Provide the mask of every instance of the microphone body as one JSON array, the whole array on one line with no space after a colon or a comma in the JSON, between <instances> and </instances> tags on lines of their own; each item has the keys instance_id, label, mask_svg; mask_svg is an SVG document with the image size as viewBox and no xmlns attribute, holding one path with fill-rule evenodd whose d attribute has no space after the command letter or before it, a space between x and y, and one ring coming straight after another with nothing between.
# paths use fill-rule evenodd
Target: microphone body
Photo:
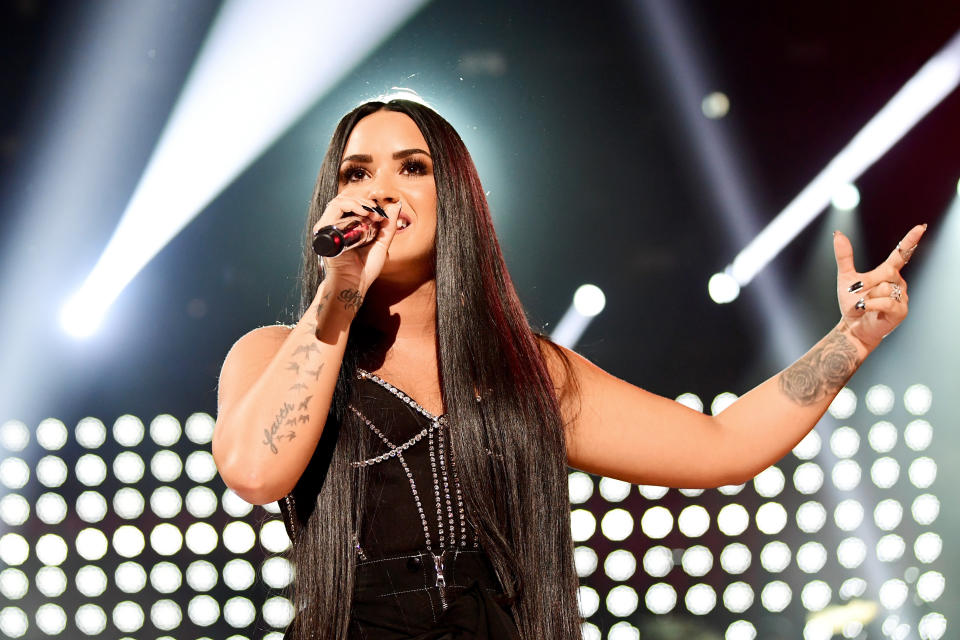
<instances>
[{"instance_id":1,"label":"microphone body","mask_svg":"<svg viewBox=\"0 0 960 640\"><path fill-rule=\"evenodd\" d=\"M323 227L314 234L312 245L318 255L324 257L335 257L345 251L367 245L375 239L379 230L379 226L373 223L369 218L358 216L348 216L341 219L334 224Z\"/></svg>"}]
</instances>

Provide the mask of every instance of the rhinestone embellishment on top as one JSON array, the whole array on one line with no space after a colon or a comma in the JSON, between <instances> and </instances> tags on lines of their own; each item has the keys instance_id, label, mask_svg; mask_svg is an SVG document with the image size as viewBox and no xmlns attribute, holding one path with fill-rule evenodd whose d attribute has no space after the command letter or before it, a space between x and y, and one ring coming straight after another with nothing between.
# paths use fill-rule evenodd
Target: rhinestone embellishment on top
<instances>
[{"instance_id":1,"label":"rhinestone embellishment on top","mask_svg":"<svg viewBox=\"0 0 960 640\"><path fill-rule=\"evenodd\" d=\"M432 421L438 421L442 424L446 423L445 415L435 416L425 409L402 391L376 375L359 368L357 371L357 379L369 379L376 383L407 404L426 418Z\"/></svg>"},{"instance_id":2,"label":"rhinestone embellishment on top","mask_svg":"<svg viewBox=\"0 0 960 640\"><path fill-rule=\"evenodd\" d=\"M350 462L352 467L359 468L370 466L395 458L399 461L409 482L414 501L423 529L427 549L433 553L432 537L427 523L427 519L413 475L403 455L405 451L423 439L427 438L437 516L438 545L441 553L448 547L467 546L467 530L463 497L456 469L456 461L453 448L447 446L443 432L447 425L445 416L435 416L424 408L402 391L376 375L358 368L357 379L368 379L379 385L430 421L429 425L399 446L391 442L383 432L352 403L347 406L390 450L366 460ZM473 547L478 548L478 536L474 531ZM445 452L450 454L449 469L445 459ZM457 534L458 523L460 531L459 542ZM453 505L455 499L456 505L456 515Z\"/></svg>"},{"instance_id":3,"label":"rhinestone embellishment on top","mask_svg":"<svg viewBox=\"0 0 960 640\"><path fill-rule=\"evenodd\" d=\"M399 446L392 444L380 430L354 406L351 404L347 407L356 415L382 440L387 444L390 449L389 451L378 456L361 461L356 461L349 463L354 467L369 466L400 455L404 451L418 442L429 433L432 433L434 429L439 428L439 422L433 422L430 426L423 429L411 438Z\"/></svg>"}]
</instances>

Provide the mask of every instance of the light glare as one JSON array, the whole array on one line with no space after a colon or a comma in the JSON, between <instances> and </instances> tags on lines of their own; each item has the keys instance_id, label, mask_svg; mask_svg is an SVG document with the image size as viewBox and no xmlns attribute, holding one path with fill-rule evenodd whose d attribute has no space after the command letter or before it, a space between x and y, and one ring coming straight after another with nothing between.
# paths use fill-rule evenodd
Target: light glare
<instances>
[{"instance_id":1,"label":"light glare","mask_svg":"<svg viewBox=\"0 0 960 640\"><path fill-rule=\"evenodd\" d=\"M838 186L831 199L831 203L833 207L840 211L851 211L859 205L860 201L860 192L854 184L850 183L845 183Z\"/></svg>"},{"instance_id":2,"label":"light glare","mask_svg":"<svg viewBox=\"0 0 960 640\"><path fill-rule=\"evenodd\" d=\"M726 272L719 272L712 275L708 281L708 294L713 301L718 304L726 304L732 302L739 296L740 290L740 285L735 278Z\"/></svg>"},{"instance_id":3,"label":"light glare","mask_svg":"<svg viewBox=\"0 0 960 640\"><path fill-rule=\"evenodd\" d=\"M584 284L577 289L574 295L573 304L577 311L584 316L589 317L594 317L603 311L605 304L605 296L602 290L594 284Z\"/></svg>"},{"instance_id":4,"label":"light glare","mask_svg":"<svg viewBox=\"0 0 960 640\"><path fill-rule=\"evenodd\" d=\"M95 332L108 308L141 269L218 194L330 88L360 62L423 4L422 0L373 1L368 7L364 38L360 44L350 36L350 18L345 12L331 11L327 4L290 0L271 3L227 2L220 8L143 173L110 240L89 276L61 309L61 323L67 331L81 338ZM278 46L276 34L284 34L282 46Z\"/></svg>"}]
</instances>

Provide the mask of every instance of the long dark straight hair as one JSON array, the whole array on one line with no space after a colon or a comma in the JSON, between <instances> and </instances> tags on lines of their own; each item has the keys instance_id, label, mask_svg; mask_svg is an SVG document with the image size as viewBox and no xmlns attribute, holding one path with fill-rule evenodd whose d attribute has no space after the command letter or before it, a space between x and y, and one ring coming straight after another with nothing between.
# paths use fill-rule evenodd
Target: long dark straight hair
<instances>
[{"instance_id":1,"label":"long dark straight hair","mask_svg":"<svg viewBox=\"0 0 960 640\"><path fill-rule=\"evenodd\" d=\"M511 602L511 611L524 639L572 640L581 636L570 524L565 442L559 402L540 347L563 354L557 346L532 330L508 275L476 168L462 140L450 124L429 107L410 100L365 103L348 113L338 124L320 170L305 229L299 317L307 310L321 281L310 235L326 204L337 195L339 167L347 140L357 121L381 109L407 114L423 133L433 160L438 203L435 251L437 344L443 401L449 416L451 441L465 495L466 512ZM297 570L292 592L297 617L285 636L294 640L346 638L356 563L353 542L363 498L362 476L348 462L364 458L365 431L345 411L363 344L359 332L351 331L328 420L312 463L301 480L315 488L307 506L296 508L303 523L289 554ZM483 401L474 399L479 389Z\"/></svg>"}]
</instances>

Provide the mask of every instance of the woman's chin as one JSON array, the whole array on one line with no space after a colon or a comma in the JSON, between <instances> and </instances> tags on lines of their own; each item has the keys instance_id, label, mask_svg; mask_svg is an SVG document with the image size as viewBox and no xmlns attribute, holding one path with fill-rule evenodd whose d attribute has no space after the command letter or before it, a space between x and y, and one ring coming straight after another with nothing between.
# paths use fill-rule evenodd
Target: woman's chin
<instances>
[{"instance_id":1,"label":"woman's chin","mask_svg":"<svg viewBox=\"0 0 960 640\"><path fill-rule=\"evenodd\" d=\"M412 254L406 250L395 251L392 246L387 255L386 260L377 280L387 280L406 283L434 278L434 266L432 254Z\"/></svg>"}]
</instances>

